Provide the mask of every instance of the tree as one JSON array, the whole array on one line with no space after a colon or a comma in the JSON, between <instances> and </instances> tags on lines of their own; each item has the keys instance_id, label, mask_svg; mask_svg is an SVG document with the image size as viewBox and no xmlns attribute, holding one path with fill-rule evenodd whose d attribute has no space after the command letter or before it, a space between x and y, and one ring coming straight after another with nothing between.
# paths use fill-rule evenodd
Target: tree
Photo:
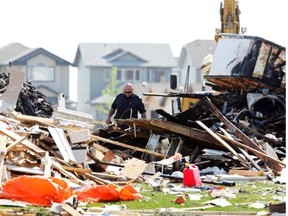
<instances>
[{"instance_id":1,"label":"tree","mask_svg":"<svg viewBox=\"0 0 288 216\"><path fill-rule=\"evenodd\" d=\"M119 83L117 80L117 67L112 67L111 72L111 79L107 86L102 90L102 95L104 103L97 106L97 111L106 116L108 114L109 110L110 107L116 95L121 92L121 88L117 87Z\"/></svg>"}]
</instances>

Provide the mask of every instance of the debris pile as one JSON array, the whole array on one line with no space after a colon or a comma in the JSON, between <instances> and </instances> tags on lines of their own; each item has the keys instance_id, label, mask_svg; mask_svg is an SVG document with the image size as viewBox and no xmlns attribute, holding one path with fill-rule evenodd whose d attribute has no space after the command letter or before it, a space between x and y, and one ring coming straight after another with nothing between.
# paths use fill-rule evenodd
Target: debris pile
<instances>
[{"instance_id":1,"label":"debris pile","mask_svg":"<svg viewBox=\"0 0 288 216\"><path fill-rule=\"evenodd\" d=\"M131 184L131 182L147 182L156 190L162 190L162 184L155 180L160 177L182 182L184 166L188 163L197 166L202 183L230 186L234 185L236 180L271 179L275 182L285 183L286 181L280 178L286 168L286 109L285 80L282 72L286 62L282 57L283 49L274 47L269 55L270 61L265 61L266 67L261 67L266 75L265 79L232 74L219 76L213 75L213 64L206 78L214 91L197 94L173 94L173 97L197 97L196 102L190 104L187 110L172 114L160 109L155 111L161 116L157 119L118 119L112 124L96 130L90 116L63 108L53 110L52 105L43 94L39 93L31 83L24 82L18 98L16 108L7 115L0 115L0 179L3 184L0 191L1 198L23 201L33 205L51 206L53 212L59 213L64 210L73 215L79 215L75 199L84 202L91 202L140 199L141 195ZM24 195L12 189L24 186L18 182L30 184L37 193ZM2 95L8 90L11 82L6 74L1 74L0 85ZM183 205L186 201L185 196L177 198L172 202ZM262 58L269 54L258 44L257 52L262 50ZM235 72L236 68L242 67L235 57L237 64L228 70ZM40 181L51 188L50 193L40 186ZM273 85L269 85L269 78L266 69L273 78ZM196 188L177 188L183 192ZM235 61L226 61L225 69ZM72 204L67 204L73 195ZM274 79L278 73L282 76L277 76L279 80ZM12 77L13 83L18 78ZM209 186L209 190L215 187ZM118 183L125 186L120 187Z\"/></svg>"},{"instance_id":2,"label":"debris pile","mask_svg":"<svg viewBox=\"0 0 288 216\"><path fill-rule=\"evenodd\" d=\"M10 117L1 116L0 125L0 146L2 154L0 156L0 178L2 183L0 193L0 199L11 199L11 203L6 204L16 206L15 201L23 202L27 204L52 208L55 204L60 205L57 214L64 210L68 201L74 196L76 200L75 210L78 202L88 203L93 202L126 200L125 201L137 199L141 198L141 194L135 190L133 186L129 184L128 179L123 176L122 186L113 183L103 172L95 173L90 169L88 164L91 160L85 152L82 156L77 155L77 149L84 150L97 147L97 142L92 138L89 129L75 125L75 121L67 118L63 126L63 120L25 115L17 112L13 111Z\"/></svg>"},{"instance_id":3,"label":"debris pile","mask_svg":"<svg viewBox=\"0 0 288 216\"><path fill-rule=\"evenodd\" d=\"M161 109L155 110L161 117L157 119L148 120L140 119L116 120L116 124L95 132L95 135L107 138L100 143L111 149L119 149L117 142L128 144L133 147L124 149L128 157L137 157L143 159L147 162L156 161L172 156L176 153L180 153L185 159L182 163L174 163L172 168L165 165L164 170L168 175L179 170L183 170L183 163L188 162L196 164L201 171L214 166L228 173L232 169L238 169L257 170L263 172L276 174L282 170L285 165L282 161L286 156L286 95L285 68L286 62L285 57L286 49L276 44L258 37L224 34L219 38L211 67L204 77L207 81L207 85L211 87L213 91L190 94L167 94L168 97L197 98L197 102L191 103L189 108L178 113L170 114ZM126 130L120 130L123 124L129 126ZM145 151L137 151L137 148L145 149ZM228 50L229 55L223 55ZM158 167L163 170L163 166Z\"/></svg>"}]
</instances>

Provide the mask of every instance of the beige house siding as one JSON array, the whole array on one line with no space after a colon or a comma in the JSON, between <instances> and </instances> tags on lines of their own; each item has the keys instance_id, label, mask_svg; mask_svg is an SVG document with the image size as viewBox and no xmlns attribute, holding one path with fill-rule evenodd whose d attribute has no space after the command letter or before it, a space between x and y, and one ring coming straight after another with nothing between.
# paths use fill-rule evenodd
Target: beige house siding
<instances>
[{"instance_id":1,"label":"beige house siding","mask_svg":"<svg viewBox=\"0 0 288 216\"><path fill-rule=\"evenodd\" d=\"M17 71L22 71L25 75L25 81L28 81L32 83L34 87L48 97L55 105L55 102L58 103L58 95L63 92L69 104L72 102L69 99L69 77L71 63L53 54L42 48L29 48L19 43L12 43L0 48L0 67L2 72L8 72L12 68ZM43 63L45 66L54 68L54 75L53 80L41 81L33 80L29 80L27 75L28 67L32 67L38 65L36 64ZM11 67L9 67L9 62L13 63Z\"/></svg>"}]
</instances>

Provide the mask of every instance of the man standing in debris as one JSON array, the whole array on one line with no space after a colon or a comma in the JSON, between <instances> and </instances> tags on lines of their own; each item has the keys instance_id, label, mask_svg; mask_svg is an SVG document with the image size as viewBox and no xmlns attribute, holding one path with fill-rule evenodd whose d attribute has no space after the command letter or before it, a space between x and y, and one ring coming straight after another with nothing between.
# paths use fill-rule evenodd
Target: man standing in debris
<instances>
[{"instance_id":1,"label":"man standing in debris","mask_svg":"<svg viewBox=\"0 0 288 216\"><path fill-rule=\"evenodd\" d=\"M110 110L106 119L106 124L111 124L111 116L115 113L116 109L117 111L115 115L115 119L117 119L138 118L138 112L140 113L142 118L146 118L146 109L144 104L141 98L137 95L133 93L134 88L132 84L130 83L126 83L123 88L123 93L118 94L114 100L111 106Z\"/></svg>"}]
</instances>

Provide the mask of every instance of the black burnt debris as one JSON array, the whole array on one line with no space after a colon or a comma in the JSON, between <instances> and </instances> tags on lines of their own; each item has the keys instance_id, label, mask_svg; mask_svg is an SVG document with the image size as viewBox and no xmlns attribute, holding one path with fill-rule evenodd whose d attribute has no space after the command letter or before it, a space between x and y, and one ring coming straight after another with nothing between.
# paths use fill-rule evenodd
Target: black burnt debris
<instances>
[{"instance_id":1,"label":"black burnt debris","mask_svg":"<svg viewBox=\"0 0 288 216\"><path fill-rule=\"evenodd\" d=\"M19 112L22 114L41 117L46 117L48 118L52 116L53 112L53 104L48 100L46 96L39 91L33 86L31 82L24 82L17 101L15 111Z\"/></svg>"},{"instance_id":2,"label":"black burnt debris","mask_svg":"<svg viewBox=\"0 0 288 216\"><path fill-rule=\"evenodd\" d=\"M47 97L35 88L31 82L25 81L24 81L22 85L22 89L20 90L18 99L16 104L15 111L19 112L22 114L41 117L46 117L48 118L52 116L53 112L53 104L49 101ZM10 74L5 72L1 72L0 75L0 92L1 94L5 92L7 87L9 86L9 78Z\"/></svg>"}]
</instances>

